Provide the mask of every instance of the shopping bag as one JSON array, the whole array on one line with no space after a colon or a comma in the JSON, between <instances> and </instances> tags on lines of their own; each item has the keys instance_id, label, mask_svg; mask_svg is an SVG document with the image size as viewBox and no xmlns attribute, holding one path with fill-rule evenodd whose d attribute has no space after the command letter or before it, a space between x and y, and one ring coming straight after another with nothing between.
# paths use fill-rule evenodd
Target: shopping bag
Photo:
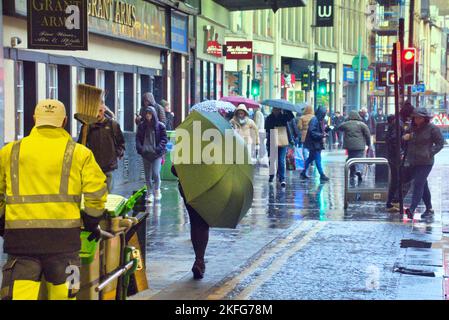
<instances>
[{"instance_id":1,"label":"shopping bag","mask_svg":"<svg viewBox=\"0 0 449 320\"><path fill-rule=\"evenodd\" d=\"M287 153L286 160L286 164L287 170L295 170L295 148L293 148L289 147Z\"/></svg>"},{"instance_id":2,"label":"shopping bag","mask_svg":"<svg viewBox=\"0 0 449 320\"><path fill-rule=\"evenodd\" d=\"M302 148L295 148L294 157L295 155L295 170L304 170L304 163L303 152Z\"/></svg>"},{"instance_id":3,"label":"shopping bag","mask_svg":"<svg viewBox=\"0 0 449 320\"><path fill-rule=\"evenodd\" d=\"M281 147L283 146L287 146L290 144L289 141L288 137L287 128L285 127L278 127L274 128L277 130L277 137L276 135L277 141L277 146Z\"/></svg>"}]
</instances>

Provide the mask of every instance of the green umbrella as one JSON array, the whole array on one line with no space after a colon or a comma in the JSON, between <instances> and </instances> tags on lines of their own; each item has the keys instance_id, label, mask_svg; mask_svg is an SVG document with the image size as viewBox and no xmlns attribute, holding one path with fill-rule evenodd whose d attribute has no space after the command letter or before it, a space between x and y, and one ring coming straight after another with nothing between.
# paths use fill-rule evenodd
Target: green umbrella
<instances>
[{"instance_id":1,"label":"green umbrella","mask_svg":"<svg viewBox=\"0 0 449 320\"><path fill-rule=\"evenodd\" d=\"M241 137L233 131L231 126L220 114L198 111L193 111L176 130L177 140L174 151L174 164L188 204L194 208L211 227L228 228L235 228L239 222L248 211L252 204L253 196L253 169L248 152L237 152L246 150L247 146ZM195 156L192 151L195 139L201 147L201 154L213 155L215 163L207 162L209 158L202 157L198 160L198 151L195 163ZM217 136L213 139L208 138L203 142L201 138L205 132L212 132Z\"/></svg>"}]
</instances>

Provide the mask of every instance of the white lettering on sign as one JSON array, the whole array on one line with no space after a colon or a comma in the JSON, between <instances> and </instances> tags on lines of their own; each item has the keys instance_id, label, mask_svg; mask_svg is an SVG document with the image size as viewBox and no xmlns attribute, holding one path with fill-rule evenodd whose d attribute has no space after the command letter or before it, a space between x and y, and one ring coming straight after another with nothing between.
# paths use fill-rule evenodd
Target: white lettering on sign
<instances>
[{"instance_id":1,"label":"white lettering on sign","mask_svg":"<svg viewBox=\"0 0 449 320\"><path fill-rule=\"evenodd\" d=\"M252 49L247 47L235 46L228 46L227 48L227 52L229 52L231 54L239 54L237 55L243 54L247 54L252 52Z\"/></svg>"},{"instance_id":2,"label":"white lettering on sign","mask_svg":"<svg viewBox=\"0 0 449 320\"><path fill-rule=\"evenodd\" d=\"M318 6L318 16L323 18L327 18L332 16L332 6Z\"/></svg>"},{"instance_id":3,"label":"white lettering on sign","mask_svg":"<svg viewBox=\"0 0 449 320\"><path fill-rule=\"evenodd\" d=\"M66 18L65 25L68 30L70 30L74 29L79 30L80 28L80 10L78 6L74 5L68 5L66 9L66 13L71 15Z\"/></svg>"}]
</instances>

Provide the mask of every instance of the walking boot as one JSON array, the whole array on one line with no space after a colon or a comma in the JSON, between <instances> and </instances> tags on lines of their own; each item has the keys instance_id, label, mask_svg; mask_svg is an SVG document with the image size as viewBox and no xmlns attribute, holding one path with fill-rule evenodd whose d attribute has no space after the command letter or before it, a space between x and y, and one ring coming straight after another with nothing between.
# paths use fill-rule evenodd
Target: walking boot
<instances>
[{"instance_id":1,"label":"walking boot","mask_svg":"<svg viewBox=\"0 0 449 320\"><path fill-rule=\"evenodd\" d=\"M304 180L306 180L310 178L306 175L306 171L304 170L303 170L300 175L300 178Z\"/></svg>"},{"instance_id":2,"label":"walking boot","mask_svg":"<svg viewBox=\"0 0 449 320\"><path fill-rule=\"evenodd\" d=\"M322 175L320 178L320 181L323 182L328 182L330 180L326 175Z\"/></svg>"},{"instance_id":3,"label":"walking boot","mask_svg":"<svg viewBox=\"0 0 449 320\"><path fill-rule=\"evenodd\" d=\"M433 217L434 213L434 210L431 208L427 208L423 214L421 216L422 219L430 218Z\"/></svg>"},{"instance_id":4,"label":"walking boot","mask_svg":"<svg viewBox=\"0 0 449 320\"><path fill-rule=\"evenodd\" d=\"M196 259L193 265L192 270L193 274L193 278L196 280L202 279L204 277L205 269L205 264L204 259Z\"/></svg>"},{"instance_id":5,"label":"walking boot","mask_svg":"<svg viewBox=\"0 0 449 320\"><path fill-rule=\"evenodd\" d=\"M158 201L162 199L162 196L161 191L162 190L158 189L156 191L155 189L154 198L157 202Z\"/></svg>"}]
</instances>

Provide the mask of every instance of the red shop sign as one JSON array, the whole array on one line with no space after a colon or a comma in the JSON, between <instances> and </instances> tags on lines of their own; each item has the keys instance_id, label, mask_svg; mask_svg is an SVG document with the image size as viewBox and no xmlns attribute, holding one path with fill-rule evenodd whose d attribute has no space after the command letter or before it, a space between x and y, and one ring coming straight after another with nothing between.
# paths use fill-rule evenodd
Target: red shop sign
<instances>
[{"instance_id":1,"label":"red shop sign","mask_svg":"<svg viewBox=\"0 0 449 320\"><path fill-rule=\"evenodd\" d=\"M222 45L217 42L219 41L208 41L207 44L207 53L213 55L217 57L222 57Z\"/></svg>"},{"instance_id":2,"label":"red shop sign","mask_svg":"<svg viewBox=\"0 0 449 320\"><path fill-rule=\"evenodd\" d=\"M226 59L242 60L246 59L251 60L253 57L253 43L250 41L230 41L226 43Z\"/></svg>"}]
</instances>

